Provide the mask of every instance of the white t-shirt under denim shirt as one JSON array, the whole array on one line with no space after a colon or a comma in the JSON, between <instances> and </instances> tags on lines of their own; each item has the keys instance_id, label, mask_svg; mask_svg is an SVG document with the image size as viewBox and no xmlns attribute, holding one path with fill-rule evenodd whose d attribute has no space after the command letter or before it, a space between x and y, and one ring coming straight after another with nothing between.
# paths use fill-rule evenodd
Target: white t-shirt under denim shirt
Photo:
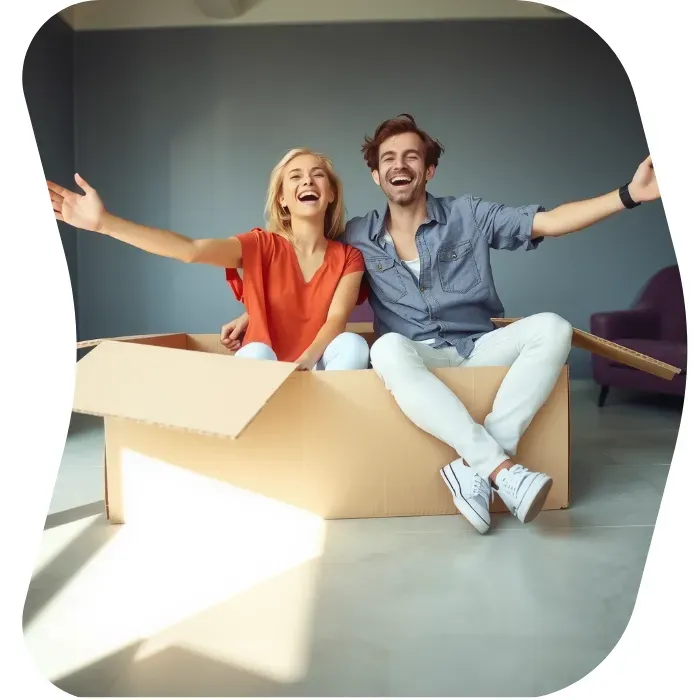
<instances>
[{"instance_id":1,"label":"white t-shirt under denim shirt","mask_svg":"<svg viewBox=\"0 0 700 700\"><path fill-rule=\"evenodd\" d=\"M419 282L421 269L420 258L417 258L413 260L402 260L415 279L417 285ZM389 244L395 247L391 235L387 232L385 232L383 238L384 243ZM426 339L428 340L418 341L424 344L431 345L436 341L433 339Z\"/></svg>"}]
</instances>

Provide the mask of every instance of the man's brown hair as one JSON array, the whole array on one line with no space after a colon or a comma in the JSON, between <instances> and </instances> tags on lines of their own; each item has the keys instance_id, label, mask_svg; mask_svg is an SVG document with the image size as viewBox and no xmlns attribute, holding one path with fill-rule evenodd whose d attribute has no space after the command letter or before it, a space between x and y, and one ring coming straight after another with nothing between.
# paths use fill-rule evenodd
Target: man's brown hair
<instances>
[{"instance_id":1,"label":"man's brown hair","mask_svg":"<svg viewBox=\"0 0 700 700\"><path fill-rule=\"evenodd\" d=\"M415 119L409 114L404 113L385 121L377 127L373 137L365 137L365 141L362 147L363 156L370 170L377 170L379 165L379 149L382 143L389 138L405 133L415 133L421 138L425 147L425 167L437 166L440 157L444 152L444 147L438 142L417 126Z\"/></svg>"}]
</instances>

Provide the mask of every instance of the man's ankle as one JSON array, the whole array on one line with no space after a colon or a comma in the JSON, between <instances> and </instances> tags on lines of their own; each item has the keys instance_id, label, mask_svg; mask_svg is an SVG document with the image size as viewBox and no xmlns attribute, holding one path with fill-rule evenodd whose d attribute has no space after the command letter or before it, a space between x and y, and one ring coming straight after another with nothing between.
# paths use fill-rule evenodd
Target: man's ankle
<instances>
[{"instance_id":1,"label":"man's ankle","mask_svg":"<svg viewBox=\"0 0 700 700\"><path fill-rule=\"evenodd\" d=\"M504 469L506 470L514 466L514 461L507 459L503 462L490 474L489 479L495 485L498 474Z\"/></svg>"}]
</instances>

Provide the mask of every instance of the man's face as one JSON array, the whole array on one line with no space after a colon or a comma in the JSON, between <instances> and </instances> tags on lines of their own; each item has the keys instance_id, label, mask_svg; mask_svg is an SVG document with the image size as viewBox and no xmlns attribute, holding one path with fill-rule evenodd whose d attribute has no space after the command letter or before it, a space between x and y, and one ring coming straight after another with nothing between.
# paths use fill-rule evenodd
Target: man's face
<instances>
[{"instance_id":1,"label":"man's face","mask_svg":"<svg viewBox=\"0 0 700 700\"><path fill-rule=\"evenodd\" d=\"M409 205L425 196L426 182L434 176L435 166L425 167L425 147L420 137L414 133L404 133L388 139L382 143L379 149L379 168L372 173L375 182L382 190L390 202L403 206Z\"/></svg>"}]
</instances>

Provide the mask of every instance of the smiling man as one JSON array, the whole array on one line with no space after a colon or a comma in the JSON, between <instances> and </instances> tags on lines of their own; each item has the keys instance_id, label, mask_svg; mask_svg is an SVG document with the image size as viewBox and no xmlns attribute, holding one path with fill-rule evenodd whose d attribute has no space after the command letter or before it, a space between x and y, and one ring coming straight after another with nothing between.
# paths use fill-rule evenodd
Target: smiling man
<instances>
[{"instance_id":1,"label":"smiling man","mask_svg":"<svg viewBox=\"0 0 700 700\"><path fill-rule=\"evenodd\" d=\"M348 221L343 240L362 252L378 338L371 348L371 364L408 418L418 427L451 446L460 457L440 471L459 511L483 534L490 528L489 502L494 488L512 513L523 522L530 522L540 511L553 483L549 476L513 462L519 440L552 391L571 349L572 328L568 322L553 313L539 313L497 330L491 319L505 314L496 290L490 263L490 249L535 250L545 238L559 236L586 228L623 210L660 197L650 157L640 165L630 183L601 197L565 204L548 211L538 205L511 207L489 202L472 195L437 198L427 192L427 184L433 177L444 147L418 127L411 115L403 114L380 124L371 138L366 138L362 149L373 178L388 200L387 208ZM462 366L510 366L483 426L476 423L454 393L429 370L434 368ZM221 334L229 348L236 341L229 333L230 323Z\"/></svg>"}]
</instances>

